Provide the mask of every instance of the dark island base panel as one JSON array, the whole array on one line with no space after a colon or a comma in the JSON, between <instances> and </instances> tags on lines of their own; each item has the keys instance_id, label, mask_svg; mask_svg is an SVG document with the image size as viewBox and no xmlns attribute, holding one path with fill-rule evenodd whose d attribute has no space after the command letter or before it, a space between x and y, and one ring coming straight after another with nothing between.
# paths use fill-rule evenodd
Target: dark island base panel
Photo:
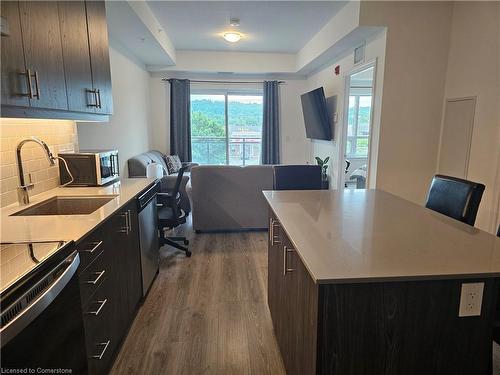
<instances>
[{"instance_id":1,"label":"dark island base panel","mask_svg":"<svg viewBox=\"0 0 500 375\"><path fill-rule=\"evenodd\" d=\"M485 284L481 317L458 317L461 283L473 280L448 280L442 281L336 285L319 285L317 374L357 375L423 375L475 375L488 374L492 347L492 328L499 284L495 279L474 280Z\"/></svg>"},{"instance_id":2,"label":"dark island base panel","mask_svg":"<svg viewBox=\"0 0 500 375\"><path fill-rule=\"evenodd\" d=\"M277 218L271 210L268 246L268 302L276 338L280 349L287 375L319 374L326 375L488 375L491 361L493 324L500 284L499 279L488 278L382 282L334 283L316 284ZM458 317L462 283L484 282L481 316Z\"/></svg>"}]
</instances>

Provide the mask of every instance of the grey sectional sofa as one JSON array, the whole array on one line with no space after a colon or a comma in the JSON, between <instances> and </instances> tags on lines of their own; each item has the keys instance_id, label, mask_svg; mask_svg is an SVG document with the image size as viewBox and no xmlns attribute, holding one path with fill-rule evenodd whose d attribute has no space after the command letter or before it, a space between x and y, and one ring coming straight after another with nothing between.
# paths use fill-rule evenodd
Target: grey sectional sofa
<instances>
[{"instance_id":1,"label":"grey sectional sofa","mask_svg":"<svg viewBox=\"0 0 500 375\"><path fill-rule=\"evenodd\" d=\"M196 166L191 169L191 184L187 189L190 194L193 208L192 215L193 229L197 231L220 231L252 229L268 229L268 209L262 190L273 190L273 167L269 165L260 165L258 166Z\"/></svg>"},{"instance_id":2,"label":"grey sectional sofa","mask_svg":"<svg viewBox=\"0 0 500 375\"><path fill-rule=\"evenodd\" d=\"M130 178L142 178L146 177L146 173L147 165L153 163L158 163L162 165L164 170L164 176L161 181L161 191L166 192L173 189L177 177L176 173L168 175L166 164L163 158L164 156L160 151L152 150L136 156L128 160L128 172ZM188 196L185 189L190 186L190 171L186 171L183 176L183 179L180 187L181 199L181 207L187 214L191 211L191 207Z\"/></svg>"}]
</instances>

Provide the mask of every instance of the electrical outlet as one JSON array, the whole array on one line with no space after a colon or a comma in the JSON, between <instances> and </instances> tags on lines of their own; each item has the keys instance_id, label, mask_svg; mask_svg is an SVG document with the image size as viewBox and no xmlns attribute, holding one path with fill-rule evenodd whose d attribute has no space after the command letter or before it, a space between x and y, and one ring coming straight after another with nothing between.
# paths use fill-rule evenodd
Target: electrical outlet
<instances>
[{"instance_id":1,"label":"electrical outlet","mask_svg":"<svg viewBox=\"0 0 500 375\"><path fill-rule=\"evenodd\" d=\"M484 287L484 283L463 283L461 287L461 292L459 312L459 317L480 316L481 312L482 300Z\"/></svg>"}]
</instances>

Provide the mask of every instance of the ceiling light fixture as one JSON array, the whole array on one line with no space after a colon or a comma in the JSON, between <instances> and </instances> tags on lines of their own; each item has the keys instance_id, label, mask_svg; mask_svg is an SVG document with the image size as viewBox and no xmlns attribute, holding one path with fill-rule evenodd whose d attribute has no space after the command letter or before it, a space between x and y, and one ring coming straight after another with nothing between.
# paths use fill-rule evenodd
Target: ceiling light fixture
<instances>
[{"instance_id":1,"label":"ceiling light fixture","mask_svg":"<svg viewBox=\"0 0 500 375\"><path fill-rule=\"evenodd\" d=\"M240 19L236 17L231 17L230 20L230 26L236 27L240 26Z\"/></svg>"},{"instance_id":2,"label":"ceiling light fixture","mask_svg":"<svg viewBox=\"0 0 500 375\"><path fill-rule=\"evenodd\" d=\"M229 31L224 33L223 36L224 39L229 42L234 43L238 42L242 37L242 36L243 35L238 32L233 31Z\"/></svg>"}]
</instances>

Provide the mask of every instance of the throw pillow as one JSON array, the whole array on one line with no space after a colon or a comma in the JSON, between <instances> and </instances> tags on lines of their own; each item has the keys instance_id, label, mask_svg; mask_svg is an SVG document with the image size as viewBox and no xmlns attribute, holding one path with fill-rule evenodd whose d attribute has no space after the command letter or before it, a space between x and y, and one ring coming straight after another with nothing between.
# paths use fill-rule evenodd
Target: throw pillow
<instances>
[{"instance_id":1,"label":"throw pillow","mask_svg":"<svg viewBox=\"0 0 500 375\"><path fill-rule=\"evenodd\" d=\"M166 155L165 160L169 174L177 173L182 166L182 163L178 155Z\"/></svg>"}]
</instances>

